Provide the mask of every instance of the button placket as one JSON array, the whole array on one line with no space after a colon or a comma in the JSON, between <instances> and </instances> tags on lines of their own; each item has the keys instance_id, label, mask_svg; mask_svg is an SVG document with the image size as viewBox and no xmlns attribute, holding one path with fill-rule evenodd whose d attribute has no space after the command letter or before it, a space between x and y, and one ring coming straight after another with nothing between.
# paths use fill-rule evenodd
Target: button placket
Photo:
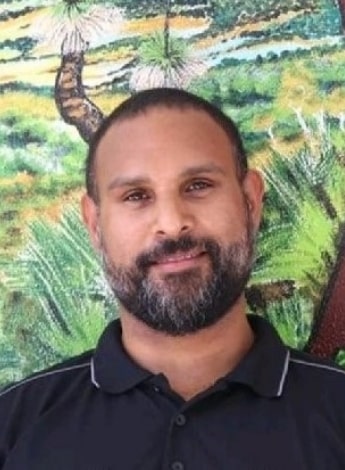
<instances>
[{"instance_id":1,"label":"button placket","mask_svg":"<svg viewBox=\"0 0 345 470\"><path fill-rule=\"evenodd\" d=\"M183 463L179 461L176 461L171 464L171 470L184 470L184 465Z\"/></svg>"},{"instance_id":2,"label":"button placket","mask_svg":"<svg viewBox=\"0 0 345 470\"><path fill-rule=\"evenodd\" d=\"M184 408L183 405L173 418L170 424L170 433L174 435L174 427L175 429L176 435L175 439L181 439L183 432L178 430L177 427L181 428L187 424L187 417L183 410ZM185 465L182 461L178 459L179 455L178 444L176 447L176 442L175 440L174 450L170 447L170 456L166 455L167 459L166 462L167 466L166 468L170 470L185 470Z\"/></svg>"},{"instance_id":3,"label":"button placket","mask_svg":"<svg viewBox=\"0 0 345 470\"><path fill-rule=\"evenodd\" d=\"M182 414L177 415L174 421L176 425L180 426L184 426L185 425L187 420L186 421L186 417L185 415L181 413Z\"/></svg>"}]
</instances>

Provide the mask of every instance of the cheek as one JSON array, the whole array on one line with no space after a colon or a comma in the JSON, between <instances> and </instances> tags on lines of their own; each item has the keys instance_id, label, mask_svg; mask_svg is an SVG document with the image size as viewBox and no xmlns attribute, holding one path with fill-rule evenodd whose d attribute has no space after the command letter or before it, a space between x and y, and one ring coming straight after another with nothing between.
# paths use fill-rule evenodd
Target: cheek
<instances>
[{"instance_id":1,"label":"cheek","mask_svg":"<svg viewBox=\"0 0 345 470\"><path fill-rule=\"evenodd\" d=\"M210 207L207 213L202 214L202 217L198 220L203 220L204 229L224 240L228 241L233 239L235 240L242 236L247 224L247 209L243 197L241 200L235 201L226 199L218 202L217 207Z\"/></svg>"},{"instance_id":2,"label":"cheek","mask_svg":"<svg viewBox=\"0 0 345 470\"><path fill-rule=\"evenodd\" d=\"M140 231L136 224L127 220L127 219L118 215L116 217L106 213L104 213L100 221L100 229L102 240L108 254L114 262L122 264L127 264L131 263L138 253L142 249L143 243L140 237Z\"/></svg>"}]
</instances>

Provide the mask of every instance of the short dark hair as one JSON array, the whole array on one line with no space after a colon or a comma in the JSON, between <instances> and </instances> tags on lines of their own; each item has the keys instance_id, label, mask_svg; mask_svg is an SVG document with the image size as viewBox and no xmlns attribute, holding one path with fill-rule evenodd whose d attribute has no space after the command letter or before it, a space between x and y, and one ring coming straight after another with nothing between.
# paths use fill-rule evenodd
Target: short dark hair
<instances>
[{"instance_id":1,"label":"short dark hair","mask_svg":"<svg viewBox=\"0 0 345 470\"><path fill-rule=\"evenodd\" d=\"M123 121L144 113L151 109L159 107L182 110L187 109L199 110L204 112L208 115L224 130L235 149L235 154L238 173L240 180L244 177L248 168L247 157L239 131L234 122L221 110L209 102L200 97L181 89L171 88L152 88L136 93L124 101L105 118L93 136L89 145L88 153L86 163L86 187L87 193L96 203L98 199L95 174L95 159L97 150L100 142L108 130L114 123Z\"/></svg>"}]
</instances>

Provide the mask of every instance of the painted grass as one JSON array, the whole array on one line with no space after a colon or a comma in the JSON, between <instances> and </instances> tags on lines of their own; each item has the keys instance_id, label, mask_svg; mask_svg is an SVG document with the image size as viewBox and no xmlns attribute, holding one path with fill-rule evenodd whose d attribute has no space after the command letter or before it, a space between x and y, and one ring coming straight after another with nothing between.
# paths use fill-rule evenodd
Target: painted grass
<instances>
[{"instance_id":1,"label":"painted grass","mask_svg":"<svg viewBox=\"0 0 345 470\"><path fill-rule=\"evenodd\" d=\"M340 65L345 59L345 54L341 52L327 54L327 60L324 58L322 53L314 54L312 64L310 58L306 59L301 59L287 62L282 73L279 91L275 101L275 106L273 110L272 120L277 117L292 111L294 107L300 108L305 114L310 115L322 109L332 115L335 115L344 110L342 104L345 98L345 93L343 88L339 87L329 91L328 93L323 93L318 82L318 78L326 77L335 81L339 78L337 67L333 68L332 75L330 76L329 66L328 61L333 62L338 59ZM314 70L317 66L318 71ZM340 76L344 80L343 75Z\"/></svg>"},{"instance_id":2,"label":"painted grass","mask_svg":"<svg viewBox=\"0 0 345 470\"><path fill-rule=\"evenodd\" d=\"M202 39L197 43L196 48L201 49L214 45L218 44L220 40L226 39L230 39L242 36L248 34L246 33L260 32L272 25L273 21L272 20L268 21L258 21L254 23L243 25L239 25L232 28L231 31L223 32L221 34L211 37L207 37ZM283 24L298 16L303 15L303 11L295 12L291 11L280 15L273 20L275 25Z\"/></svg>"},{"instance_id":3,"label":"painted grass","mask_svg":"<svg viewBox=\"0 0 345 470\"><path fill-rule=\"evenodd\" d=\"M11 18L6 21L1 21L0 36L0 42L4 41L10 38L13 40L20 38L25 37L27 34L26 30L31 23L36 19L37 15L37 11L33 11L15 18Z\"/></svg>"},{"instance_id":4,"label":"painted grass","mask_svg":"<svg viewBox=\"0 0 345 470\"><path fill-rule=\"evenodd\" d=\"M49 86L53 87L55 82L55 75L59 65L60 61L58 57L49 57L47 58L43 58L39 60L34 59L23 61L11 62L11 64L5 63L0 64L0 83L4 84L17 82L31 84L35 86Z\"/></svg>"},{"instance_id":5,"label":"painted grass","mask_svg":"<svg viewBox=\"0 0 345 470\"><path fill-rule=\"evenodd\" d=\"M21 247L25 244L28 224L33 221L43 216L47 220L55 221L58 220L64 207L74 202L79 203L82 192L82 179L74 179L63 177L57 178L53 176L47 176L31 178L24 174L22 174L13 179L11 183L7 180L1 181L0 188L0 197L2 201L0 212L0 259L8 259L15 255Z\"/></svg>"},{"instance_id":6,"label":"painted grass","mask_svg":"<svg viewBox=\"0 0 345 470\"><path fill-rule=\"evenodd\" d=\"M127 98L129 97L129 95L123 94L101 93L101 94L92 96L92 100L102 111L105 115L106 115L110 114L113 109L119 105Z\"/></svg>"},{"instance_id":7,"label":"painted grass","mask_svg":"<svg viewBox=\"0 0 345 470\"><path fill-rule=\"evenodd\" d=\"M12 112L18 110L24 115L35 117L44 118L48 120L53 120L59 118L59 115L52 97L44 96L22 91L6 91L6 93L0 94L0 120L1 116Z\"/></svg>"},{"instance_id":8,"label":"painted grass","mask_svg":"<svg viewBox=\"0 0 345 470\"><path fill-rule=\"evenodd\" d=\"M137 34L144 35L151 34L159 30L163 30L165 17L161 15L156 16L151 18L146 18L134 19L124 23L123 31L128 34ZM171 18L170 24L172 29L177 31L186 29L187 28L201 28L203 29L209 26L209 20L202 18L197 18L181 16L176 16L178 17Z\"/></svg>"},{"instance_id":9,"label":"painted grass","mask_svg":"<svg viewBox=\"0 0 345 470\"><path fill-rule=\"evenodd\" d=\"M136 52L133 47L134 46L124 46L109 48L103 48L89 51L85 58L85 63L88 65L96 64L101 61L110 62L131 58L135 55Z\"/></svg>"}]
</instances>

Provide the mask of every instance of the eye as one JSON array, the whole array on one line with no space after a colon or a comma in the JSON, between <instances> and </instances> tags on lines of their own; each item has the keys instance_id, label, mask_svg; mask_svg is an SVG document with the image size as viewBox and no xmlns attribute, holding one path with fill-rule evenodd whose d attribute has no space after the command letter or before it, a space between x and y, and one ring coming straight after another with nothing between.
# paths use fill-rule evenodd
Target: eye
<instances>
[{"instance_id":1,"label":"eye","mask_svg":"<svg viewBox=\"0 0 345 470\"><path fill-rule=\"evenodd\" d=\"M213 186L211 182L206 180L195 180L193 181L187 185L186 190L186 192L201 192L210 188Z\"/></svg>"},{"instance_id":2,"label":"eye","mask_svg":"<svg viewBox=\"0 0 345 470\"><path fill-rule=\"evenodd\" d=\"M123 200L126 202L145 202L150 199L150 196L146 190L137 189L132 191L131 191L124 196Z\"/></svg>"}]
</instances>

